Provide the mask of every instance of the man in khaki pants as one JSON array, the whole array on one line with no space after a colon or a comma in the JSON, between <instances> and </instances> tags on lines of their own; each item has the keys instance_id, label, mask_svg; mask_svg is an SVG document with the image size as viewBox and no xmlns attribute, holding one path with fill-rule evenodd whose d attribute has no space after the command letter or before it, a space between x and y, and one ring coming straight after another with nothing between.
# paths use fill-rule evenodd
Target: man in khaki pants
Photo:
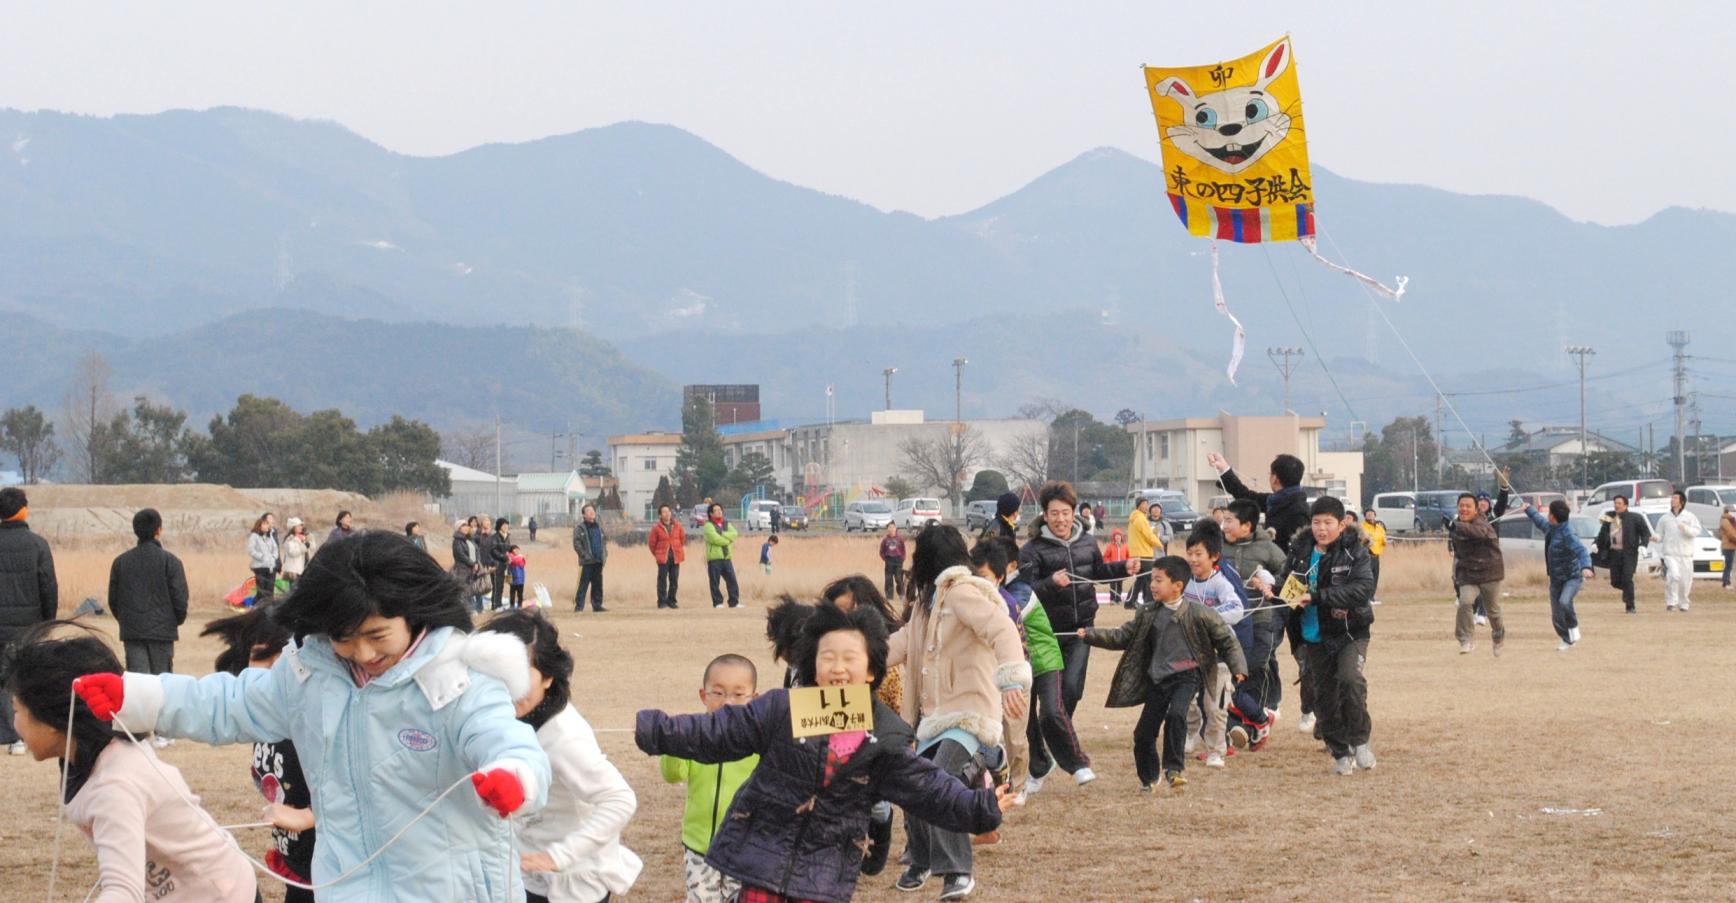
<instances>
[{"instance_id":1,"label":"man in khaki pants","mask_svg":"<svg viewBox=\"0 0 1736 903\"><path fill-rule=\"evenodd\" d=\"M1480 599L1486 611L1491 630L1494 656L1501 655L1505 636L1504 623L1500 606L1500 590L1504 575L1504 563L1494 525L1478 512L1476 496L1464 492L1457 499L1457 519L1449 526L1455 554L1454 580L1458 588L1455 633L1460 645L1460 654L1472 652L1475 626L1474 607Z\"/></svg>"}]
</instances>

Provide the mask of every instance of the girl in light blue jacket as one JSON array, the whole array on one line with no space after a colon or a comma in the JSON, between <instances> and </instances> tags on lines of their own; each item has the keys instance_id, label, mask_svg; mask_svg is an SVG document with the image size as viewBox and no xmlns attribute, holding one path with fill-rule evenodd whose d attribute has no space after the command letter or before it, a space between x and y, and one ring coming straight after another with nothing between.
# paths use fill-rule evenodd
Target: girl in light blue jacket
<instances>
[{"instance_id":1,"label":"girl in light blue jacket","mask_svg":"<svg viewBox=\"0 0 1736 903\"><path fill-rule=\"evenodd\" d=\"M459 585L430 558L396 533L369 532L352 541L324 545L275 615L295 637L272 668L194 678L181 675L98 674L76 680L73 687L99 717L113 717L136 735L147 731L214 744L294 740L311 793L317 831L312 878L320 901L524 901L507 815L540 810L550 782L550 765L530 726L517 720L513 702L529 691L528 657L522 641L504 634L473 635Z\"/></svg>"}]
</instances>

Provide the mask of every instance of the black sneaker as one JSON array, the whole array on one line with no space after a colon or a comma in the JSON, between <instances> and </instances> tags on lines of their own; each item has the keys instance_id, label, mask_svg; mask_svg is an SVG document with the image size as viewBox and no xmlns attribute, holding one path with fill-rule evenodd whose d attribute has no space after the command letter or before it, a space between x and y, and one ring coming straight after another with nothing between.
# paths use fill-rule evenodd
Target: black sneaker
<instances>
[{"instance_id":1,"label":"black sneaker","mask_svg":"<svg viewBox=\"0 0 1736 903\"><path fill-rule=\"evenodd\" d=\"M974 890L975 884L973 876L969 874L945 876L942 890L939 899L945 901L966 899Z\"/></svg>"},{"instance_id":2,"label":"black sneaker","mask_svg":"<svg viewBox=\"0 0 1736 903\"><path fill-rule=\"evenodd\" d=\"M912 865L901 875L893 887L902 892L913 892L919 890L931 876L931 872L927 869L921 869Z\"/></svg>"},{"instance_id":3,"label":"black sneaker","mask_svg":"<svg viewBox=\"0 0 1736 903\"><path fill-rule=\"evenodd\" d=\"M869 849L860 867L861 874L874 877L882 872L888 860L892 831L891 819L881 820L871 818L869 824Z\"/></svg>"},{"instance_id":4,"label":"black sneaker","mask_svg":"<svg viewBox=\"0 0 1736 903\"><path fill-rule=\"evenodd\" d=\"M592 608L592 612L601 613L610 611L611 610L599 605Z\"/></svg>"}]
</instances>

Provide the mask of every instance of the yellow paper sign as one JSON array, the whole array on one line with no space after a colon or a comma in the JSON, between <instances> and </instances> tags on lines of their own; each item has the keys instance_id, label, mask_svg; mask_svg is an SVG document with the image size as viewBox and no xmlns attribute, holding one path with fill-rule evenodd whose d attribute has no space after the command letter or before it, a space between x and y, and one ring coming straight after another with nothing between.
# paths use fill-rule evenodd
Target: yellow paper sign
<instances>
[{"instance_id":1,"label":"yellow paper sign","mask_svg":"<svg viewBox=\"0 0 1736 903\"><path fill-rule=\"evenodd\" d=\"M1279 592L1279 596L1289 607L1298 607L1300 598L1309 592L1305 582L1294 574L1290 574Z\"/></svg>"},{"instance_id":2,"label":"yellow paper sign","mask_svg":"<svg viewBox=\"0 0 1736 903\"><path fill-rule=\"evenodd\" d=\"M827 735L848 731L873 730L873 691L867 683L843 686L793 688L789 692L793 736L798 738Z\"/></svg>"}]
</instances>

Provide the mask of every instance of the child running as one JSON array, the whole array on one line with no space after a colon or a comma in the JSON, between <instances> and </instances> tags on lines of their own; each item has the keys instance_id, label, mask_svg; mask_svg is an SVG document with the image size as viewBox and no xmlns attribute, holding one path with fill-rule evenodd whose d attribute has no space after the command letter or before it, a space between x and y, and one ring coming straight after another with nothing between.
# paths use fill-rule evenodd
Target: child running
<instances>
[{"instance_id":1,"label":"child running","mask_svg":"<svg viewBox=\"0 0 1736 903\"><path fill-rule=\"evenodd\" d=\"M1160 777L1175 791L1186 785L1184 741L1188 709L1200 691L1202 672L1213 670L1220 658L1228 661L1235 679L1245 678L1247 666L1233 632L1213 609L1183 597L1191 569L1183 558L1165 555L1154 562L1150 586L1155 604L1140 608L1132 620L1115 629L1091 628L1076 633L1088 645L1125 652L1117 666L1106 706L1113 708L1144 704L1133 735L1134 760L1143 792L1150 792ZM1160 763L1156 745L1161 731L1163 745Z\"/></svg>"},{"instance_id":2,"label":"child running","mask_svg":"<svg viewBox=\"0 0 1736 903\"><path fill-rule=\"evenodd\" d=\"M572 656L559 645L558 631L543 615L522 609L498 614L483 626L480 632L503 634L519 639L529 652L528 693L514 702L518 718L536 730L537 740L549 758L552 776L548 804L541 812L513 819L529 903L598 903L628 890L641 872L642 861L620 842L620 834L637 810L637 800L631 788L601 750L591 727L570 703L570 683L574 666Z\"/></svg>"},{"instance_id":3,"label":"child running","mask_svg":"<svg viewBox=\"0 0 1736 903\"><path fill-rule=\"evenodd\" d=\"M1243 616L1248 600L1239 575L1222 563L1223 533L1216 520L1200 520L1186 539L1186 555L1191 577L1184 591L1185 598L1213 609L1233 631L1246 659L1250 653L1252 643L1251 622ZM1190 747L1196 736L1203 736L1206 748L1202 756L1207 767L1222 768L1229 750L1226 741L1232 687L1227 663L1220 660L1216 668L1202 674L1203 691L1200 705L1189 709L1188 738Z\"/></svg>"},{"instance_id":4,"label":"child running","mask_svg":"<svg viewBox=\"0 0 1736 903\"><path fill-rule=\"evenodd\" d=\"M269 819L272 823L271 847L264 860L274 874L301 884L310 883L315 842L315 821L311 808L311 797L293 741L255 742L251 770L252 779L268 803ZM220 637L228 646L215 660L215 670L236 675L248 668L269 669L292 640L290 633L272 618L273 603L208 623L200 635ZM312 903L315 895L305 888L286 883L284 903Z\"/></svg>"},{"instance_id":5,"label":"child running","mask_svg":"<svg viewBox=\"0 0 1736 903\"><path fill-rule=\"evenodd\" d=\"M638 713L635 741L645 753L683 756L714 765L758 753L765 759L743 786L709 849L707 864L742 883L741 903L804 901L843 903L853 897L866 846L869 811L876 801L888 799L918 817L949 830L981 834L999 826L1002 806L1011 800L986 788L972 790L910 750L911 730L897 714L876 699L872 729L799 740L792 736L789 690L771 690L746 705L727 705L706 714L673 716L653 709ZM881 615L861 606L847 612L823 602L806 621L797 661L804 686L878 685L885 670L888 643Z\"/></svg>"},{"instance_id":6,"label":"child running","mask_svg":"<svg viewBox=\"0 0 1736 903\"><path fill-rule=\"evenodd\" d=\"M74 681L98 673L120 680L121 664L104 640L87 630L68 636L53 636L57 630L81 627L68 622L48 621L21 637L4 670L5 691L13 696L15 729L35 761L58 759L63 776L65 816L89 838L95 849L99 878L92 894L96 903L126 903L149 900L159 903L253 903L258 896L255 874L230 837L202 812L178 769L160 761L150 743L134 742L114 733L110 725L84 704L72 705ZM67 731L69 709L72 713L70 737Z\"/></svg>"},{"instance_id":7,"label":"child running","mask_svg":"<svg viewBox=\"0 0 1736 903\"><path fill-rule=\"evenodd\" d=\"M1311 708L1317 714L1316 736L1323 740L1334 760L1331 773L1340 776L1375 767L1376 759L1368 744L1371 730L1364 667L1374 612L1370 603L1374 589L1373 566L1361 532L1347 530L1343 502L1326 495L1316 500L1310 508L1310 529L1292 540L1283 581L1292 575L1304 581L1309 591L1300 598L1300 608L1295 618L1312 684L1303 683L1304 694L1312 693Z\"/></svg>"},{"instance_id":8,"label":"child running","mask_svg":"<svg viewBox=\"0 0 1736 903\"><path fill-rule=\"evenodd\" d=\"M292 740L301 753L321 839L314 852L313 876L321 903L389 900L521 900L522 886L505 816L542 807L549 781L549 763L530 726L517 721L512 701L528 691L523 643L502 635L473 636L461 589L432 558L395 533L369 531L319 549L291 597L280 603L273 617L297 639L270 669L202 677L98 673L72 685L98 719L114 719L133 732L154 731L214 744Z\"/></svg>"},{"instance_id":9,"label":"child running","mask_svg":"<svg viewBox=\"0 0 1736 903\"><path fill-rule=\"evenodd\" d=\"M682 827L685 903L733 903L740 892L741 883L707 864L706 858L736 795L760 762L758 754L749 754L733 760L705 763L670 755L661 756L660 765L664 781L688 785ZM736 654L723 654L710 661L703 675L698 698L707 713L715 713L727 705L744 705L757 699L757 671L751 660Z\"/></svg>"}]
</instances>

